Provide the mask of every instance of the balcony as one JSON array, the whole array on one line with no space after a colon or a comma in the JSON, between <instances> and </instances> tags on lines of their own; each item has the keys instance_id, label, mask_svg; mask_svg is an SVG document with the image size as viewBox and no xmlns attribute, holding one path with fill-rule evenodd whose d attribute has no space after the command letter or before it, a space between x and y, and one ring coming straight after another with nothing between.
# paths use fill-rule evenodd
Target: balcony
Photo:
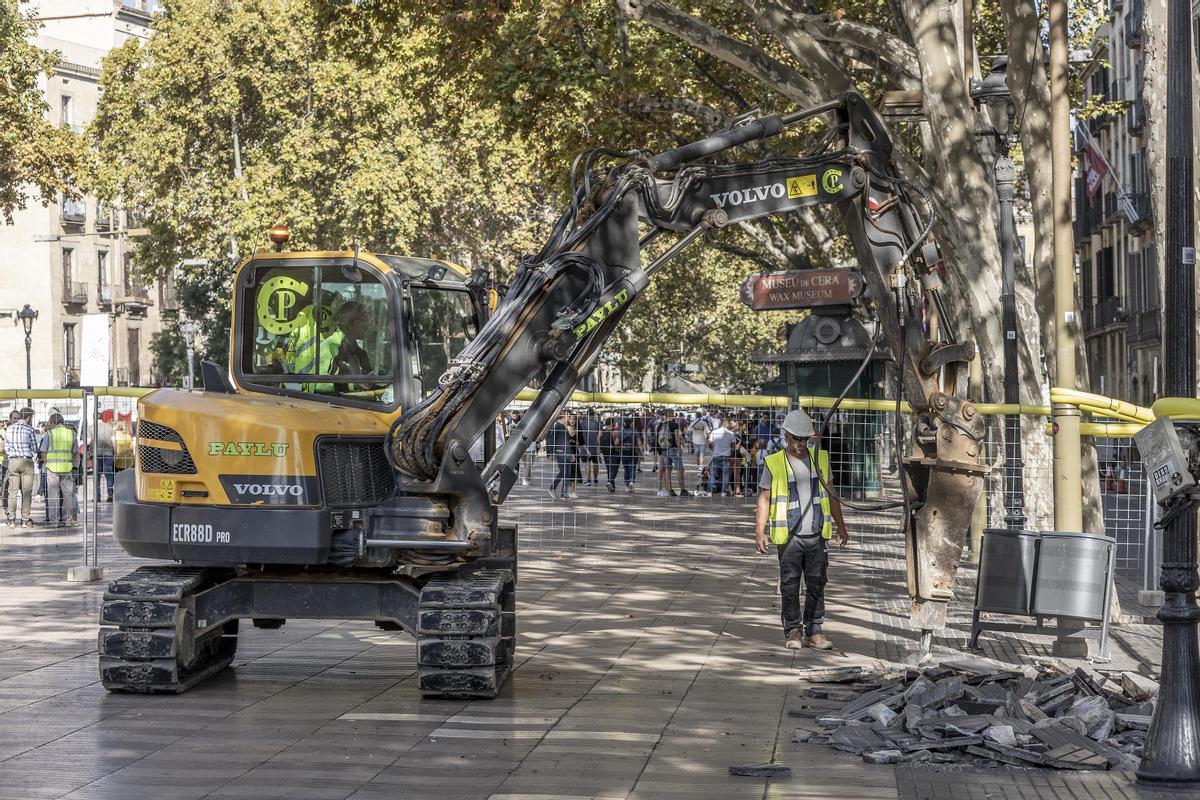
<instances>
[{"instance_id":1,"label":"balcony","mask_svg":"<svg viewBox=\"0 0 1200 800\"><path fill-rule=\"evenodd\" d=\"M172 311L177 312L180 308L178 296L173 284L159 283L159 301L161 310L170 312Z\"/></svg>"},{"instance_id":2,"label":"balcony","mask_svg":"<svg viewBox=\"0 0 1200 800\"><path fill-rule=\"evenodd\" d=\"M97 297L98 305L102 307L111 307L113 298L112 286L108 284L99 284L97 287Z\"/></svg>"},{"instance_id":3,"label":"balcony","mask_svg":"<svg viewBox=\"0 0 1200 800\"><path fill-rule=\"evenodd\" d=\"M69 305L86 305L88 298L87 283L78 281L65 280L63 284L62 303Z\"/></svg>"},{"instance_id":4,"label":"balcony","mask_svg":"<svg viewBox=\"0 0 1200 800\"><path fill-rule=\"evenodd\" d=\"M1103 193L1102 208L1102 213L1103 225L1110 225L1115 223L1123 216L1119 202L1115 191Z\"/></svg>"},{"instance_id":5,"label":"balcony","mask_svg":"<svg viewBox=\"0 0 1200 800\"><path fill-rule=\"evenodd\" d=\"M65 225L83 226L86 219L86 204L81 200L74 200L64 199L60 207L61 222Z\"/></svg>"},{"instance_id":6,"label":"balcony","mask_svg":"<svg viewBox=\"0 0 1200 800\"><path fill-rule=\"evenodd\" d=\"M1126 45L1131 48L1140 48L1142 43L1143 23L1143 5L1142 0L1131 0L1124 22Z\"/></svg>"},{"instance_id":7,"label":"balcony","mask_svg":"<svg viewBox=\"0 0 1200 800\"><path fill-rule=\"evenodd\" d=\"M1128 315L1127 324L1126 340L1128 344L1138 343L1156 343L1160 337L1160 309L1153 308Z\"/></svg>"},{"instance_id":8,"label":"balcony","mask_svg":"<svg viewBox=\"0 0 1200 800\"><path fill-rule=\"evenodd\" d=\"M1143 132L1146 121L1146 107L1143 99L1140 95L1126 112L1126 120L1127 132L1131 135L1139 135Z\"/></svg>"},{"instance_id":9,"label":"balcony","mask_svg":"<svg viewBox=\"0 0 1200 800\"><path fill-rule=\"evenodd\" d=\"M1121 299L1116 297L1104 298L1090 306L1083 309L1083 326L1085 331L1097 330L1121 322L1126 318Z\"/></svg>"},{"instance_id":10,"label":"balcony","mask_svg":"<svg viewBox=\"0 0 1200 800\"><path fill-rule=\"evenodd\" d=\"M62 384L63 388L75 388L79 386L80 375L78 367L72 367L68 366L63 368L63 379Z\"/></svg>"},{"instance_id":11,"label":"balcony","mask_svg":"<svg viewBox=\"0 0 1200 800\"><path fill-rule=\"evenodd\" d=\"M1153 224L1151 201L1151 196L1147 193L1137 193L1126 195L1131 204L1136 215L1135 219L1131 221L1130 226L1132 232L1149 228Z\"/></svg>"},{"instance_id":12,"label":"balcony","mask_svg":"<svg viewBox=\"0 0 1200 800\"><path fill-rule=\"evenodd\" d=\"M117 220L114 209L99 202L96 208L96 220L95 225L97 231L111 231L115 229Z\"/></svg>"}]
</instances>

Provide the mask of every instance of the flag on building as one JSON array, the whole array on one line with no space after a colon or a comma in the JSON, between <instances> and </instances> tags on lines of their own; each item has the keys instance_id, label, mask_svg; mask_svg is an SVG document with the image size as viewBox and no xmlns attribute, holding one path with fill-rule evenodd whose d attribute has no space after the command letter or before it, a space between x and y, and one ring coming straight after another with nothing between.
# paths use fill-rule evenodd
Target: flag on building
<instances>
[{"instance_id":1,"label":"flag on building","mask_svg":"<svg viewBox=\"0 0 1200 800\"><path fill-rule=\"evenodd\" d=\"M1104 177L1108 171L1108 166L1102 154L1099 150L1094 140L1089 139L1087 145L1087 157L1088 163L1086 177L1086 181L1089 203L1093 201L1096 194L1102 186Z\"/></svg>"}]
</instances>

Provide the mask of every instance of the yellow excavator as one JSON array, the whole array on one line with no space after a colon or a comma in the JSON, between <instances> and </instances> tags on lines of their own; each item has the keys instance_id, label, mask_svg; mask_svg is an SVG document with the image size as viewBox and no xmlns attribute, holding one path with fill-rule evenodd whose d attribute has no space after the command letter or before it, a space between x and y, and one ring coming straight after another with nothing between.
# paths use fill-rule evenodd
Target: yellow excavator
<instances>
[{"instance_id":1,"label":"yellow excavator","mask_svg":"<svg viewBox=\"0 0 1200 800\"><path fill-rule=\"evenodd\" d=\"M117 476L113 537L129 555L159 560L111 583L102 602L99 647L102 683L113 691L181 692L228 666L235 655L239 620L274 629L290 618L363 619L416 637L419 687L426 696L494 698L512 668L515 643L516 529L499 521L522 454L544 434L621 319L660 268L693 242L729 224L829 203L840 212L863 271L884 342L894 356L915 419L904 459L905 523L913 614L921 628L942 627L967 524L982 482L977 455L984 424L965 394L973 342L957 339L945 313L933 339L923 325L927 307L940 306L937 249L929 237L931 205L923 218L911 198L918 193L895 170L887 128L862 97L853 94L787 115L749 116L696 142L660 154L599 148L581 155L571 170L572 198L540 252L524 259L492 312L486 273L435 260L361 252L282 252L287 230L271 230L278 249L249 257L235 272L229 365L203 364L204 391L158 390L139 401L135 468ZM829 134L814 153L739 163L720 160L728 149L777 137L790 126L820 115L832 116ZM498 449L484 433L520 390L533 383L541 387L522 421ZM640 254L663 235L676 238L646 264ZM482 435L486 446L482 466L469 453Z\"/></svg>"}]
</instances>

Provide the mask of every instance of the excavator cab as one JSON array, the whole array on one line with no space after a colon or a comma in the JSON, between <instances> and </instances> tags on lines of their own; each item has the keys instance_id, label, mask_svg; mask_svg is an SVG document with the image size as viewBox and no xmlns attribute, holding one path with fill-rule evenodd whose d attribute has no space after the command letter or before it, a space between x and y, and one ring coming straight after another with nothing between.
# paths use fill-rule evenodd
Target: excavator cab
<instances>
[{"instance_id":1,"label":"excavator cab","mask_svg":"<svg viewBox=\"0 0 1200 800\"><path fill-rule=\"evenodd\" d=\"M244 261L235 272L229 371L206 366L206 391L158 390L140 399L135 468L117 476L114 536L131 555L208 564L283 563L309 565L364 563L356 554L365 513L395 493L395 477L382 446L389 427L403 413L434 391L452 359L473 339L485 320L484 287L471 282L468 270L446 261L350 251L261 252Z\"/></svg>"},{"instance_id":2,"label":"excavator cab","mask_svg":"<svg viewBox=\"0 0 1200 800\"><path fill-rule=\"evenodd\" d=\"M478 295L468 284L466 270L448 262L420 258L347 252L343 253L264 253L253 258L238 271L230 367L236 385L244 391L323 402L391 414L413 405L432 391L453 357L476 335L481 323Z\"/></svg>"}]
</instances>

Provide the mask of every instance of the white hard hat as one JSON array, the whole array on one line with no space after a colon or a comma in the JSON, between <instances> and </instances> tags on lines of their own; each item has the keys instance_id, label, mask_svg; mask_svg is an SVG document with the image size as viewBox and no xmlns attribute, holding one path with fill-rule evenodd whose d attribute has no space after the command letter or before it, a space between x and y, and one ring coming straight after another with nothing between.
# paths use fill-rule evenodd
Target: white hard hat
<instances>
[{"instance_id":1,"label":"white hard hat","mask_svg":"<svg viewBox=\"0 0 1200 800\"><path fill-rule=\"evenodd\" d=\"M801 438L811 437L814 433L814 428L811 418L802 410L793 410L786 415L781 425L782 430L795 436Z\"/></svg>"}]
</instances>

